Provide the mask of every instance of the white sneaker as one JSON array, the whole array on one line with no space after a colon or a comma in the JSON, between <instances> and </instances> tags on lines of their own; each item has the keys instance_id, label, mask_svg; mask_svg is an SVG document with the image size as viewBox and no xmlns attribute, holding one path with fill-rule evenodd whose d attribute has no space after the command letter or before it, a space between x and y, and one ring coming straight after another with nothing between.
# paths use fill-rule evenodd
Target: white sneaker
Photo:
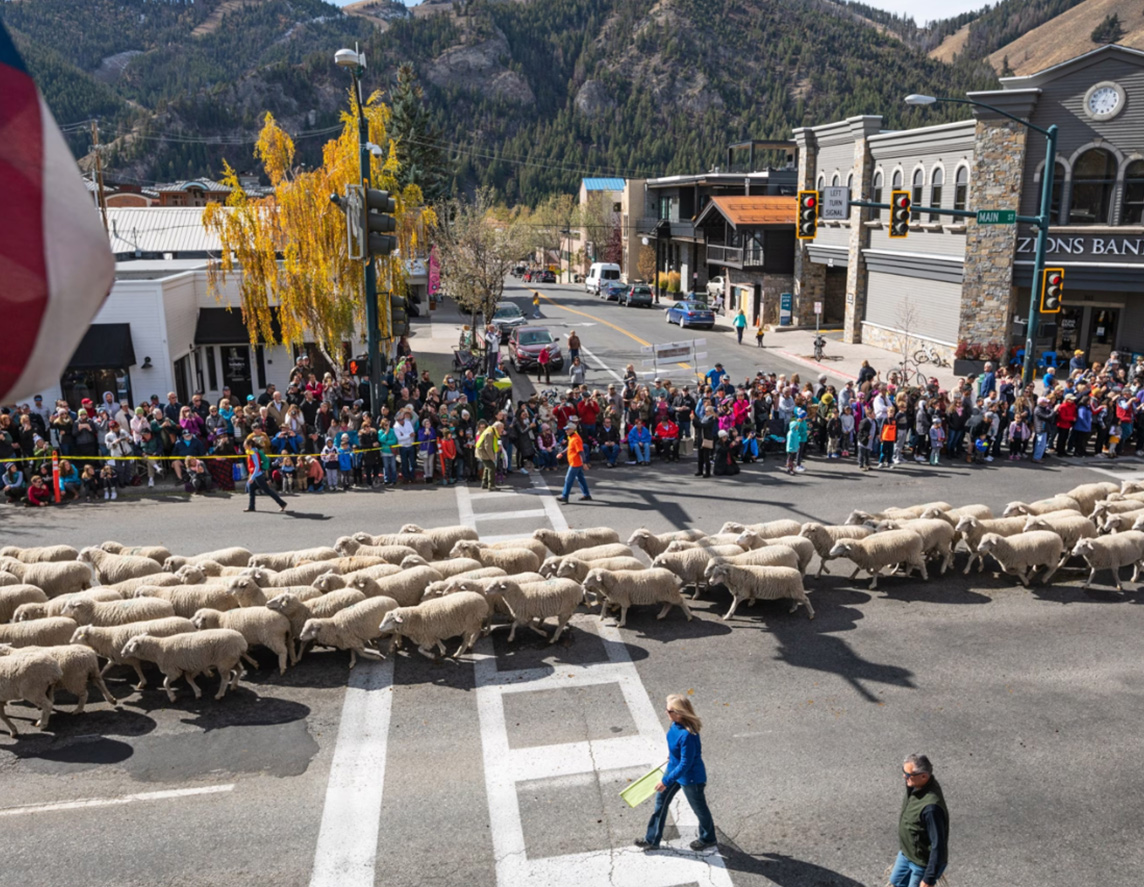
<instances>
[{"instance_id":1,"label":"white sneaker","mask_svg":"<svg viewBox=\"0 0 1144 887\"><path fill-rule=\"evenodd\" d=\"M111 493L111 497L109 497L113 500L117 500L117 490L112 488Z\"/></svg>"},{"instance_id":2,"label":"white sneaker","mask_svg":"<svg viewBox=\"0 0 1144 887\"><path fill-rule=\"evenodd\" d=\"M795 467L795 471L798 473L804 473L806 470L805 466L799 465Z\"/></svg>"},{"instance_id":3,"label":"white sneaker","mask_svg":"<svg viewBox=\"0 0 1144 887\"><path fill-rule=\"evenodd\" d=\"M105 501L110 499L110 492L109 490L105 490L103 499L104 497Z\"/></svg>"},{"instance_id":4,"label":"white sneaker","mask_svg":"<svg viewBox=\"0 0 1144 887\"><path fill-rule=\"evenodd\" d=\"M990 456L986 456L985 459L986 462L990 462L994 461L994 457Z\"/></svg>"},{"instance_id":5,"label":"white sneaker","mask_svg":"<svg viewBox=\"0 0 1144 887\"><path fill-rule=\"evenodd\" d=\"M154 479L155 478L151 477L148 480L148 487L153 487L154 485Z\"/></svg>"}]
</instances>

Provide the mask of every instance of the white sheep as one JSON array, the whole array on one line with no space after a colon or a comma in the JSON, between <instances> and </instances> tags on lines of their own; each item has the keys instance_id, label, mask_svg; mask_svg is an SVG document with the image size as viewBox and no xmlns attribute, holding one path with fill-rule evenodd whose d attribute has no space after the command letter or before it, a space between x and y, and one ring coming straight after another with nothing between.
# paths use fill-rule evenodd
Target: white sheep
<instances>
[{"instance_id":1,"label":"white sheep","mask_svg":"<svg viewBox=\"0 0 1144 887\"><path fill-rule=\"evenodd\" d=\"M22 583L38 586L50 599L67 593L89 589L95 582L95 575L90 565L76 561L24 563L8 557L0 557L0 569L19 578Z\"/></svg>"},{"instance_id":2,"label":"white sheep","mask_svg":"<svg viewBox=\"0 0 1144 887\"><path fill-rule=\"evenodd\" d=\"M55 646L68 643L77 626L76 620L63 616L58 616L23 622L0 625L0 643L6 643L16 647L33 646Z\"/></svg>"},{"instance_id":3,"label":"white sheep","mask_svg":"<svg viewBox=\"0 0 1144 887\"><path fill-rule=\"evenodd\" d=\"M750 530L762 538L772 538L781 536L796 535L800 530L800 523L791 519L779 519L765 522L750 524L744 524L733 521L724 522L719 534L740 534L746 530Z\"/></svg>"},{"instance_id":4,"label":"white sheep","mask_svg":"<svg viewBox=\"0 0 1144 887\"><path fill-rule=\"evenodd\" d=\"M1144 507L1126 512L1108 514L1099 525L1102 533L1113 534L1130 529L1141 529L1135 525L1144 517Z\"/></svg>"},{"instance_id":5,"label":"white sheep","mask_svg":"<svg viewBox=\"0 0 1144 887\"><path fill-rule=\"evenodd\" d=\"M927 558L941 558L940 573L944 574L952 563L956 532L954 526L944 519L917 518L909 521L884 521L879 523L875 529L879 532L901 529L909 530L918 533L923 541L923 556Z\"/></svg>"},{"instance_id":6,"label":"white sheep","mask_svg":"<svg viewBox=\"0 0 1144 887\"><path fill-rule=\"evenodd\" d=\"M965 543L969 551L969 558L963 573L968 574L974 562L978 562L978 572L983 571L986 557L978 549L981 539L989 532L1005 537L1017 535L1023 532L1027 518L1023 516L984 519L980 519L968 514L959 519L955 529Z\"/></svg>"},{"instance_id":7,"label":"white sheep","mask_svg":"<svg viewBox=\"0 0 1144 887\"><path fill-rule=\"evenodd\" d=\"M697 549L703 550L711 557L729 557L734 556L746 550L743 546L736 543L709 544L706 539L693 542L681 540L677 540L668 544L663 553L668 554Z\"/></svg>"},{"instance_id":8,"label":"white sheep","mask_svg":"<svg viewBox=\"0 0 1144 887\"><path fill-rule=\"evenodd\" d=\"M79 598L70 600L63 609L62 615L74 620L77 624L110 625L121 625L129 623L177 615L170 601L163 599L145 597L114 601L97 601Z\"/></svg>"},{"instance_id":9,"label":"white sheep","mask_svg":"<svg viewBox=\"0 0 1144 887\"><path fill-rule=\"evenodd\" d=\"M400 566L402 570L409 569L416 566L425 566L434 569L445 579L464 573L486 568L480 561L472 558L458 557L441 560L427 561L418 555L410 555L401 562Z\"/></svg>"},{"instance_id":10,"label":"white sheep","mask_svg":"<svg viewBox=\"0 0 1144 887\"><path fill-rule=\"evenodd\" d=\"M350 651L350 669L354 667L358 657L377 659L383 658L382 654L366 646L384 633L381 626L391 611L398 607L395 599L377 595L338 611L329 617L315 617L306 621L298 638L304 643L312 641L319 645Z\"/></svg>"},{"instance_id":11,"label":"white sheep","mask_svg":"<svg viewBox=\"0 0 1144 887\"><path fill-rule=\"evenodd\" d=\"M139 680L133 689L142 690L147 685L139 659L121 656L123 648L130 639L141 634L148 634L157 637L162 637L196 631L195 626L190 620L182 617L168 617L160 619L137 622L119 626L95 626L91 625L77 626L69 643L85 645L108 661L100 673L102 675L115 665L125 665L133 668Z\"/></svg>"},{"instance_id":12,"label":"white sheep","mask_svg":"<svg viewBox=\"0 0 1144 887\"><path fill-rule=\"evenodd\" d=\"M356 576L352 581L350 587L359 590L368 597L385 596L394 598L400 606L413 606L421 600L427 587L432 583L443 579L440 573L429 567L418 566L392 576L375 579L365 576Z\"/></svg>"},{"instance_id":13,"label":"white sheep","mask_svg":"<svg viewBox=\"0 0 1144 887\"><path fill-rule=\"evenodd\" d=\"M377 549L396 547L409 548L427 560L434 558L436 549L434 541L426 535L414 533L383 534L374 536L366 533L357 533L350 537L339 537L333 546L344 555L349 555L354 553L384 555L378 554ZM392 562L397 562L411 552L407 552Z\"/></svg>"},{"instance_id":14,"label":"white sheep","mask_svg":"<svg viewBox=\"0 0 1144 887\"><path fill-rule=\"evenodd\" d=\"M463 557L476 560L483 566L494 566L502 568L510 575L521 572L534 572L539 570L540 560L534 552L526 548L505 548L501 549L481 547L480 543L469 540L461 540L455 544L449 556L454 558Z\"/></svg>"},{"instance_id":15,"label":"white sheep","mask_svg":"<svg viewBox=\"0 0 1144 887\"><path fill-rule=\"evenodd\" d=\"M296 586L309 585L319 576L329 572L338 572L338 568L333 565L333 561L316 561L279 571L268 577L262 576L263 581L259 581L259 574L263 573L263 568L256 568L251 574L259 585L264 587L281 588Z\"/></svg>"},{"instance_id":16,"label":"white sheep","mask_svg":"<svg viewBox=\"0 0 1144 887\"><path fill-rule=\"evenodd\" d=\"M196 567L185 567L174 573L161 572L129 579L110 585L100 586L115 590L121 597L130 597L134 596L135 591L144 586L167 586L201 584L207 579L200 569Z\"/></svg>"},{"instance_id":17,"label":"white sheep","mask_svg":"<svg viewBox=\"0 0 1144 887\"><path fill-rule=\"evenodd\" d=\"M252 568L245 566L226 566L210 560L200 560L185 563L173 570L173 575L186 577L184 584L196 584L210 578L217 578L225 576L240 575ZM173 559L169 559L164 564L164 570L167 571L167 563Z\"/></svg>"},{"instance_id":18,"label":"white sheep","mask_svg":"<svg viewBox=\"0 0 1144 887\"><path fill-rule=\"evenodd\" d=\"M904 508L894 507L887 508L880 512L869 512L862 510L853 510L843 523L850 525L872 524L885 520L908 520L918 517L928 509L934 507L939 507L947 503L929 503L924 506L913 506Z\"/></svg>"},{"instance_id":19,"label":"white sheep","mask_svg":"<svg viewBox=\"0 0 1144 887\"><path fill-rule=\"evenodd\" d=\"M771 545L763 548L748 551L729 557L716 557L709 562L704 572L704 577L710 587L711 583L711 576L716 566L720 564L729 564L737 566L779 566L799 570L800 558L794 550L784 545Z\"/></svg>"},{"instance_id":20,"label":"white sheep","mask_svg":"<svg viewBox=\"0 0 1144 887\"><path fill-rule=\"evenodd\" d=\"M699 547L681 551L665 552L652 559L651 567L665 569L679 577L683 587L692 587L694 591L692 599L698 598L702 588L709 587L706 571L709 564L715 556L710 549ZM602 564L598 564L604 569L610 569ZM593 563L593 567L598 565Z\"/></svg>"},{"instance_id":21,"label":"white sheep","mask_svg":"<svg viewBox=\"0 0 1144 887\"><path fill-rule=\"evenodd\" d=\"M112 554L96 547L88 547L81 551L78 559L80 563L90 564L101 584L113 584L130 579L142 577L162 572L162 566L151 558Z\"/></svg>"},{"instance_id":22,"label":"white sheep","mask_svg":"<svg viewBox=\"0 0 1144 887\"><path fill-rule=\"evenodd\" d=\"M541 541L527 535L513 537L495 542L487 542L479 540L462 540L478 545L482 548L495 549L527 549L533 552L541 562L548 556L548 549Z\"/></svg>"},{"instance_id":23,"label":"white sheep","mask_svg":"<svg viewBox=\"0 0 1144 887\"><path fill-rule=\"evenodd\" d=\"M574 555L559 558L553 575L559 578L569 578L581 583L589 571L594 568L600 568L615 572L644 570L646 566L643 562L632 556L625 556L586 561Z\"/></svg>"},{"instance_id":24,"label":"white sheep","mask_svg":"<svg viewBox=\"0 0 1144 887\"><path fill-rule=\"evenodd\" d=\"M456 593L462 591L470 591L480 593L485 597L489 605L489 611L486 626L486 632L491 628L491 620L494 613L511 617L512 612L495 588L500 579L507 578L521 585L543 582L550 578L541 574L531 573L483 577L469 577L464 575L433 583L427 587L422 600Z\"/></svg>"},{"instance_id":25,"label":"white sheep","mask_svg":"<svg viewBox=\"0 0 1144 887\"><path fill-rule=\"evenodd\" d=\"M123 599L121 595L112 590L103 588L96 588L85 591L72 593L51 599L46 602L28 602L17 607L12 616L11 622L23 622L63 615L63 609L72 599L83 598L99 601L110 601Z\"/></svg>"},{"instance_id":26,"label":"white sheep","mask_svg":"<svg viewBox=\"0 0 1144 887\"><path fill-rule=\"evenodd\" d=\"M61 689L74 695L78 702L72 714L82 714L87 701L89 683L94 683L106 702L116 709L120 703L108 689L102 678L96 653L89 648L70 644L49 646L41 646L17 648L7 644L0 644L0 657L32 655L38 653L46 654L56 661L61 670L61 678L52 688L50 695L54 698L55 691Z\"/></svg>"},{"instance_id":27,"label":"white sheep","mask_svg":"<svg viewBox=\"0 0 1144 887\"><path fill-rule=\"evenodd\" d=\"M1071 551L1071 556L1083 557L1090 569L1089 574L1082 588L1089 588L1098 571L1105 569L1111 570L1115 579L1117 591L1123 591L1120 576L1120 567L1133 565L1134 569L1131 582L1137 581L1144 556L1144 532L1130 530L1110 536L1079 539Z\"/></svg>"},{"instance_id":28,"label":"white sheep","mask_svg":"<svg viewBox=\"0 0 1144 887\"><path fill-rule=\"evenodd\" d=\"M860 571L865 570L871 575L871 590L876 590L878 578L886 568L896 569L900 565L904 565L908 576L909 569L918 569L923 580L928 580L923 552L922 536L908 530L890 530L882 533L875 533L863 539L844 539L837 542L830 552L831 557L843 557L852 561L856 566L849 579L854 579Z\"/></svg>"},{"instance_id":29,"label":"white sheep","mask_svg":"<svg viewBox=\"0 0 1144 887\"><path fill-rule=\"evenodd\" d=\"M586 576L583 585L586 590L603 597L604 602L601 608L600 619L604 618L610 606L619 606L621 614L618 626L623 627L626 623L627 612L630 606L663 603L657 619L663 619L673 606L680 607L689 622L692 618L692 614L680 590L680 580L675 574L665 569L655 568L637 572L630 571L612 572L595 567Z\"/></svg>"},{"instance_id":30,"label":"white sheep","mask_svg":"<svg viewBox=\"0 0 1144 887\"><path fill-rule=\"evenodd\" d=\"M327 566L326 572L336 572L342 574L350 573L379 566L393 567L395 565L383 558L372 556L353 555L340 557L319 562ZM318 563L316 560L308 563Z\"/></svg>"},{"instance_id":31,"label":"white sheep","mask_svg":"<svg viewBox=\"0 0 1144 887\"><path fill-rule=\"evenodd\" d=\"M1071 551L1081 538L1090 538L1098 535L1097 527L1092 520L1077 512L1063 512L1043 516L1029 515L1022 531L1045 530L1057 533L1061 537L1062 545L1065 550Z\"/></svg>"},{"instance_id":32,"label":"white sheep","mask_svg":"<svg viewBox=\"0 0 1144 887\"><path fill-rule=\"evenodd\" d=\"M78 558L79 552L74 547L66 545L52 545L36 547L24 548L17 546L5 546L0 549L0 557L11 557L23 563L36 563L74 561Z\"/></svg>"},{"instance_id":33,"label":"white sheep","mask_svg":"<svg viewBox=\"0 0 1144 887\"><path fill-rule=\"evenodd\" d=\"M627 543L629 547L642 549L652 558L662 554L670 543L678 540L685 541L696 541L707 535L704 531L696 528L691 528L655 534L645 528L640 528L633 532Z\"/></svg>"},{"instance_id":34,"label":"white sheep","mask_svg":"<svg viewBox=\"0 0 1144 887\"><path fill-rule=\"evenodd\" d=\"M950 509L930 508L926 509L918 516L922 518L946 520L956 527L962 517L971 516L980 519L994 519L993 509L983 504L971 504Z\"/></svg>"},{"instance_id":35,"label":"white sheep","mask_svg":"<svg viewBox=\"0 0 1144 887\"><path fill-rule=\"evenodd\" d=\"M223 585L205 584L200 585L161 587L140 587L135 593L136 600L149 600L167 602L172 609L172 615L190 618L200 609L206 607L222 610L234 609L239 605L236 599L228 593L228 589ZM143 618L159 618L158 614L129 621L139 621Z\"/></svg>"},{"instance_id":36,"label":"white sheep","mask_svg":"<svg viewBox=\"0 0 1144 887\"><path fill-rule=\"evenodd\" d=\"M514 640L517 627L525 625L542 636L547 636L543 629L533 624L536 619L541 627L547 617L556 617L556 630L549 640L550 644L555 643L578 606L583 602L585 593L581 584L571 579L551 579L537 583L520 583L506 577L495 580L489 591L503 599L509 610L513 619L508 639L510 643Z\"/></svg>"},{"instance_id":37,"label":"white sheep","mask_svg":"<svg viewBox=\"0 0 1144 887\"><path fill-rule=\"evenodd\" d=\"M1110 482L1083 483L1062 494L1074 500L1079 504L1081 513L1088 516L1092 513L1096 503L1110 495L1120 491L1120 485Z\"/></svg>"},{"instance_id":38,"label":"white sheep","mask_svg":"<svg viewBox=\"0 0 1144 887\"><path fill-rule=\"evenodd\" d=\"M243 577L232 577L224 588L224 592L233 599L229 606L212 608L227 611L236 607L252 607L265 606L268 600L275 596L286 593L291 593L301 600L307 600L321 596L322 592L318 589L309 585L262 588L248 576ZM203 604L203 607L211 608L212 604Z\"/></svg>"},{"instance_id":39,"label":"white sheep","mask_svg":"<svg viewBox=\"0 0 1144 887\"><path fill-rule=\"evenodd\" d=\"M0 587L18 584L23 584L17 576L2 570L0 570Z\"/></svg>"},{"instance_id":40,"label":"white sheep","mask_svg":"<svg viewBox=\"0 0 1144 887\"><path fill-rule=\"evenodd\" d=\"M456 525L428 528L424 528L412 523L407 523L400 528L399 534L413 534L426 536L433 542L434 548L433 556L437 559L445 558L457 541L466 540L478 540L479 536L476 530L468 526Z\"/></svg>"},{"instance_id":41,"label":"white sheep","mask_svg":"<svg viewBox=\"0 0 1144 887\"><path fill-rule=\"evenodd\" d=\"M1042 581L1047 584L1057 569L1062 557L1063 547L1060 536L1051 531L1031 531L1008 537L993 533L985 534L978 546L979 553L992 555L1004 572L1015 575L1024 586L1028 587L1029 580L1038 568L1043 567L1046 571Z\"/></svg>"},{"instance_id":42,"label":"white sheep","mask_svg":"<svg viewBox=\"0 0 1144 887\"><path fill-rule=\"evenodd\" d=\"M399 565L401 561L410 556L415 555L421 556L427 560L433 557L431 544L425 543L420 549L407 545L389 545L373 546L359 542L349 537L345 537L338 540L336 544L345 557L375 557L392 564ZM430 551L428 557L421 552L426 550Z\"/></svg>"},{"instance_id":43,"label":"white sheep","mask_svg":"<svg viewBox=\"0 0 1144 887\"><path fill-rule=\"evenodd\" d=\"M224 567L228 566L243 567L247 566L252 553L247 549L236 546L232 546L187 557L183 556L173 556L164 562L164 570L172 572L187 564L203 564L207 562L212 562Z\"/></svg>"},{"instance_id":44,"label":"white sheep","mask_svg":"<svg viewBox=\"0 0 1144 887\"><path fill-rule=\"evenodd\" d=\"M100 544L99 548L113 554L140 556L156 560L161 566L173 553L164 546L128 546L112 541L106 541Z\"/></svg>"},{"instance_id":45,"label":"white sheep","mask_svg":"<svg viewBox=\"0 0 1144 887\"><path fill-rule=\"evenodd\" d=\"M356 589L338 589L307 601L290 592L279 594L269 600L266 605L269 609L280 613L290 621L291 631L291 663L296 665L302 654L301 645L296 643L306 622L313 618L329 618L341 610L366 600L366 596Z\"/></svg>"},{"instance_id":46,"label":"white sheep","mask_svg":"<svg viewBox=\"0 0 1144 887\"><path fill-rule=\"evenodd\" d=\"M1144 503L1139 500L1122 498L1114 500L1110 499L1102 500L1095 503L1090 513L1090 517L1096 522L1100 522L1110 515L1128 513L1144 509Z\"/></svg>"},{"instance_id":47,"label":"white sheep","mask_svg":"<svg viewBox=\"0 0 1144 887\"><path fill-rule=\"evenodd\" d=\"M322 546L293 551L270 553L256 553L251 555L247 562L247 566L283 571L307 562L330 560L340 557L340 552L331 547Z\"/></svg>"},{"instance_id":48,"label":"white sheep","mask_svg":"<svg viewBox=\"0 0 1144 887\"><path fill-rule=\"evenodd\" d=\"M1019 515L1040 515L1055 511L1069 510L1079 512L1083 511L1080 504L1076 499L1061 495L1056 496L1027 503L1019 501L1010 502L1003 511L1002 516L1007 517Z\"/></svg>"},{"instance_id":49,"label":"white sheep","mask_svg":"<svg viewBox=\"0 0 1144 887\"><path fill-rule=\"evenodd\" d=\"M190 633L159 637L143 634L129 639L121 652L123 659L133 658L155 662L165 676L163 687L172 703L177 695L171 686L172 681L184 676L193 691L196 699L201 698L202 694L194 679L196 675L217 669L220 679L220 687L214 698L218 700L224 696L228 688L235 689L244 673L240 659L247 650L247 642L239 632L229 629L209 629Z\"/></svg>"},{"instance_id":50,"label":"white sheep","mask_svg":"<svg viewBox=\"0 0 1144 887\"><path fill-rule=\"evenodd\" d=\"M49 600L46 594L36 586L24 584L16 584L8 586L0 586L0 624L12 621L17 609L24 604L46 604Z\"/></svg>"},{"instance_id":51,"label":"white sheep","mask_svg":"<svg viewBox=\"0 0 1144 887\"><path fill-rule=\"evenodd\" d=\"M799 571L805 575L816 552L814 544L807 538L798 535L784 536L772 537L765 540L765 547L780 545L784 546L792 550L799 556Z\"/></svg>"},{"instance_id":52,"label":"white sheep","mask_svg":"<svg viewBox=\"0 0 1144 887\"><path fill-rule=\"evenodd\" d=\"M487 619L489 606L484 596L478 593L463 591L424 601L416 606L398 607L386 613L379 627L381 634L392 633L395 642L403 637L416 644L419 652L428 658L435 658L432 647L437 647L441 654L446 654L444 639L461 636L462 642L453 655L460 656L474 645Z\"/></svg>"},{"instance_id":53,"label":"white sheep","mask_svg":"<svg viewBox=\"0 0 1144 887\"><path fill-rule=\"evenodd\" d=\"M808 522L801 525L798 535L802 536L810 541L819 557L820 561L818 572L814 578L820 578L823 572L830 573L825 563L832 558L830 553L836 543L842 539L860 539L870 535L874 530L863 525L826 525L816 522Z\"/></svg>"},{"instance_id":54,"label":"white sheep","mask_svg":"<svg viewBox=\"0 0 1144 887\"><path fill-rule=\"evenodd\" d=\"M726 620L733 616L740 603L746 599L750 607L758 600L792 599L790 613L794 612L800 604L806 607L809 618L814 619L814 610L808 599L803 583L803 574L796 569L779 566L742 566L724 562L713 565L711 576L712 584L725 584L733 599L730 609L722 618Z\"/></svg>"},{"instance_id":55,"label":"white sheep","mask_svg":"<svg viewBox=\"0 0 1144 887\"><path fill-rule=\"evenodd\" d=\"M47 727L52 709L51 689L63 678L62 669L56 660L43 652L20 657L8 656L0 657L0 719L6 726L11 737L16 737L18 732L15 726L9 719L6 712L6 704L11 701L23 700L40 709L41 714L36 726L43 730Z\"/></svg>"},{"instance_id":56,"label":"white sheep","mask_svg":"<svg viewBox=\"0 0 1144 887\"><path fill-rule=\"evenodd\" d=\"M287 659L292 647L290 620L282 614L266 607L245 607L225 612L209 608L199 609L191 620L198 630L221 628L232 629L239 632L245 638L249 648L260 645L269 649L277 655L280 674L284 674L287 666ZM243 659L255 669L259 665L248 652L243 654Z\"/></svg>"},{"instance_id":57,"label":"white sheep","mask_svg":"<svg viewBox=\"0 0 1144 887\"><path fill-rule=\"evenodd\" d=\"M545 545L553 554L560 555L570 554L580 549L606 544L619 542L619 532L607 527L596 527L579 530L566 530L560 531L543 528L533 531L533 537Z\"/></svg>"}]
</instances>

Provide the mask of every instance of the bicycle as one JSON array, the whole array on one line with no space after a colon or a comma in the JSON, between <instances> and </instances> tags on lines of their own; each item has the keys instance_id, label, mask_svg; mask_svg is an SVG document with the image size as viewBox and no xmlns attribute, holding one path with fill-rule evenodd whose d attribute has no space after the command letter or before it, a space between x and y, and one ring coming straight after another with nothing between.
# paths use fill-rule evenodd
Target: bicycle
<instances>
[{"instance_id":1,"label":"bicycle","mask_svg":"<svg viewBox=\"0 0 1144 887\"><path fill-rule=\"evenodd\" d=\"M913 358L915 364L920 365L931 363L938 367L946 367L949 365L935 346L928 346L930 347L920 349L914 353Z\"/></svg>"},{"instance_id":2,"label":"bicycle","mask_svg":"<svg viewBox=\"0 0 1144 887\"><path fill-rule=\"evenodd\" d=\"M923 389L927 389L930 384L929 379L916 366L911 369L908 360L903 360L901 363L894 366L894 370L899 376L903 385L915 387Z\"/></svg>"}]
</instances>

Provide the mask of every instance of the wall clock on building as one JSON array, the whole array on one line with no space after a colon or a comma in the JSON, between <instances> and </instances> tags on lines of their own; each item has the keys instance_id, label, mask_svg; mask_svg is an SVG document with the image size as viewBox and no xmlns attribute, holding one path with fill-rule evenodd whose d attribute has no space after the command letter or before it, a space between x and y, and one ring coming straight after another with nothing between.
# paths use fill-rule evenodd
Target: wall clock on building
<instances>
[{"instance_id":1,"label":"wall clock on building","mask_svg":"<svg viewBox=\"0 0 1144 887\"><path fill-rule=\"evenodd\" d=\"M1095 121L1105 121L1114 118L1123 110L1126 100L1125 90L1119 84L1109 81L1104 81L1094 84L1085 95L1083 105L1085 113L1089 118Z\"/></svg>"}]
</instances>

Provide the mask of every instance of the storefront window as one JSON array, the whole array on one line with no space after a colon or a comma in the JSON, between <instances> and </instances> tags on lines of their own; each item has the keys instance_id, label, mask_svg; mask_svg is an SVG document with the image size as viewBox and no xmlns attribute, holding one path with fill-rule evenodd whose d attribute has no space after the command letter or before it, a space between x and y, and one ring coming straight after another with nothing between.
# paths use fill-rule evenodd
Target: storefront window
<instances>
[{"instance_id":1,"label":"storefront window","mask_svg":"<svg viewBox=\"0 0 1144 887\"><path fill-rule=\"evenodd\" d=\"M1136 160L1129 164L1126 171L1123 208L1121 220L1121 224L1132 225L1139 225L1144 224L1144 160Z\"/></svg>"},{"instance_id":2,"label":"storefront window","mask_svg":"<svg viewBox=\"0 0 1144 887\"><path fill-rule=\"evenodd\" d=\"M127 400L129 404L134 404L131 391L130 376L125 368L109 368L96 370L70 370L61 379L62 395L72 409L78 409L84 399L88 398L97 403L102 403L105 390L112 392L116 401Z\"/></svg>"},{"instance_id":3,"label":"storefront window","mask_svg":"<svg viewBox=\"0 0 1144 887\"><path fill-rule=\"evenodd\" d=\"M1068 220L1072 224L1108 224L1113 190L1115 185L1116 165L1113 155L1108 151L1097 148L1085 152L1074 165L1072 199Z\"/></svg>"}]
</instances>

